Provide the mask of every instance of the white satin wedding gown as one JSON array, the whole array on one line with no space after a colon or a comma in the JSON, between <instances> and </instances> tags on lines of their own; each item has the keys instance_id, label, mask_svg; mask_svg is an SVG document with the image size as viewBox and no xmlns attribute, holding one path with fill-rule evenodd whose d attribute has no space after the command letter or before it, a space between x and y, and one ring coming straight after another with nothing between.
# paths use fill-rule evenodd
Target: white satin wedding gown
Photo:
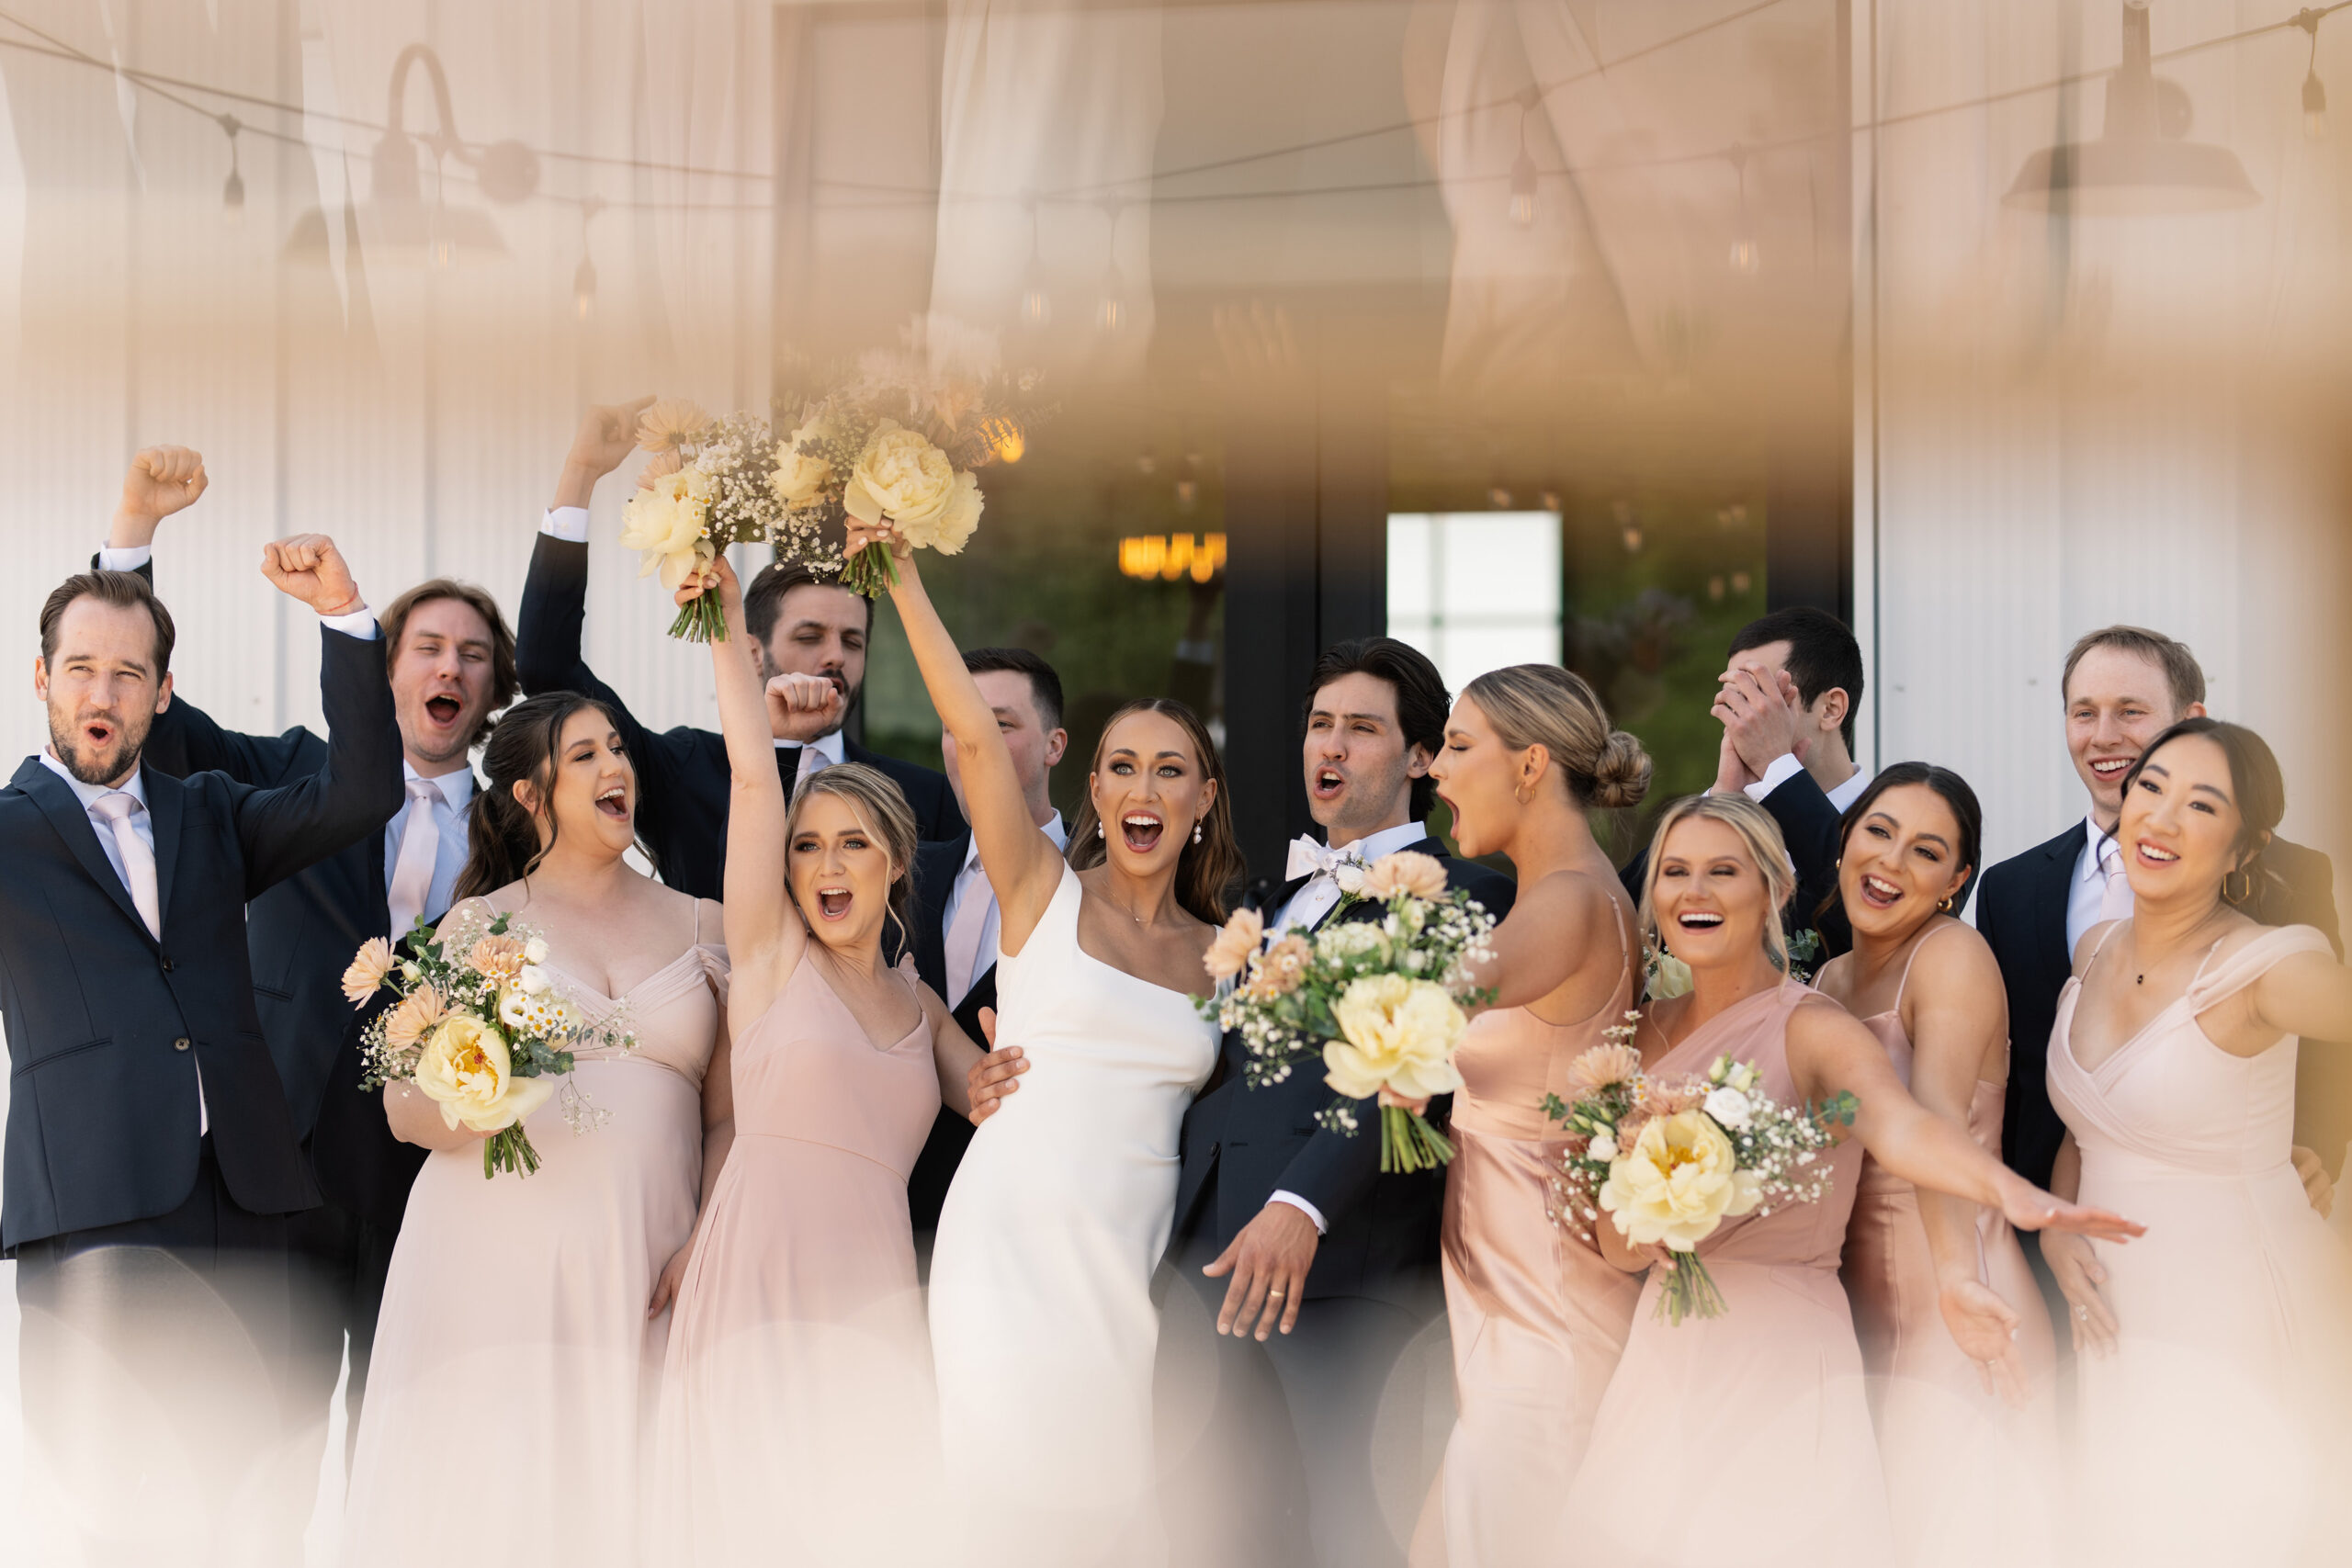
<instances>
[{"instance_id":1,"label":"white satin wedding gown","mask_svg":"<svg viewBox=\"0 0 2352 1568\"><path fill-rule=\"evenodd\" d=\"M930 1314L950 1502L974 1562L1079 1565L1148 1562L1163 1551L1152 1506L1151 1378L1159 1322L1148 1287L1171 1230L1181 1118L1215 1064L1218 1035L1188 996L1136 978L1082 952L1077 937L1081 885L1067 867L1057 892L1020 953L1000 959L998 1046L1022 1046L1033 1068L972 1139L943 1207L930 1282Z\"/></svg>"}]
</instances>

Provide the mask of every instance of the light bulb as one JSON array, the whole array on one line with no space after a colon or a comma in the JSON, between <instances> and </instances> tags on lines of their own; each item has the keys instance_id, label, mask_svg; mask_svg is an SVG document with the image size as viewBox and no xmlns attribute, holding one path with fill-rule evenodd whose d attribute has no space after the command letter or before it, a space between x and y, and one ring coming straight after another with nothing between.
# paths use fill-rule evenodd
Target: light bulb
<instances>
[{"instance_id":1,"label":"light bulb","mask_svg":"<svg viewBox=\"0 0 2352 1568\"><path fill-rule=\"evenodd\" d=\"M1534 221L1537 184L1537 171L1531 156L1522 145L1510 171L1509 215L1512 223L1522 228L1531 227Z\"/></svg>"},{"instance_id":2,"label":"light bulb","mask_svg":"<svg viewBox=\"0 0 2352 1568\"><path fill-rule=\"evenodd\" d=\"M1630 523L1623 527L1621 536L1623 547L1629 554L1638 553L1643 547L1644 539L1643 531L1638 523Z\"/></svg>"},{"instance_id":3,"label":"light bulb","mask_svg":"<svg viewBox=\"0 0 2352 1568\"><path fill-rule=\"evenodd\" d=\"M232 223L242 222L245 199L245 188L240 171L233 165L224 183L222 197L224 211Z\"/></svg>"},{"instance_id":4,"label":"light bulb","mask_svg":"<svg viewBox=\"0 0 2352 1568\"><path fill-rule=\"evenodd\" d=\"M584 254L573 276L576 318L585 321L594 311L597 285L596 272L591 260Z\"/></svg>"},{"instance_id":5,"label":"light bulb","mask_svg":"<svg viewBox=\"0 0 2352 1568\"><path fill-rule=\"evenodd\" d=\"M1500 486L1490 487L1488 494L1489 504L1492 508L1499 511L1511 509L1513 500L1512 494L1509 490Z\"/></svg>"},{"instance_id":6,"label":"light bulb","mask_svg":"<svg viewBox=\"0 0 2352 1568\"><path fill-rule=\"evenodd\" d=\"M2302 85L2303 130L2306 139L2315 141L2324 139L2325 132L2326 95L2324 85L2312 70Z\"/></svg>"},{"instance_id":7,"label":"light bulb","mask_svg":"<svg viewBox=\"0 0 2352 1568\"><path fill-rule=\"evenodd\" d=\"M1754 238L1743 237L1734 241L1729 249L1728 261L1731 269L1743 276L1755 276L1760 268L1760 255L1758 247Z\"/></svg>"}]
</instances>

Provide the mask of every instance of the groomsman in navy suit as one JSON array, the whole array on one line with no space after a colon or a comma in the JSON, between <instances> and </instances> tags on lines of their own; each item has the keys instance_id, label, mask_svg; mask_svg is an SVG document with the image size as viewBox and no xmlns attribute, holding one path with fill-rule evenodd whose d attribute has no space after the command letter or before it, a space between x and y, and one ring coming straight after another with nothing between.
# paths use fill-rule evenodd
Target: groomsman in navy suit
<instances>
[{"instance_id":1,"label":"groomsman in navy suit","mask_svg":"<svg viewBox=\"0 0 2352 1568\"><path fill-rule=\"evenodd\" d=\"M0 1244L17 1261L21 1382L28 1440L49 1473L36 1498L89 1562L262 1563L297 1559L311 1493L289 1494L279 1460L281 1368L288 1332L287 1219L319 1201L256 1008L244 906L304 868L378 832L401 804L399 733L375 623L332 541L311 534L266 547L264 572L322 619L322 693L330 731L320 767L277 788L256 789L210 772L178 780L144 761L151 727L171 704L172 620L140 576L100 570L67 580L44 604L34 689L47 705L51 748L20 766L0 800L0 1001L11 1065Z\"/></svg>"},{"instance_id":2,"label":"groomsman in navy suit","mask_svg":"<svg viewBox=\"0 0 2352 1568\"><path fill-rule=\"evenodd\" d=\"M1207 1348L1216 1355L1215 1405L1205 1429L1170 1435L1170 1529L1184 1536L1181 1561L1360 1565L1399 1562L1419 1497L1382 1499L1375 1483L1372 1438L1390 1369L1437 1306L1435 1274L1444 1181L1440 1174L1381 1175L1375 1118L1353 1138L1319 1128L1315 1115L1336 1099L1317 1070L1258 1090L1245 1087L1240 1040L1227 1034L1216 1076L1185 1118L1171 1260L1216 1324L1210 1347L1163 1342L1171 1383ZM1452 886L1467 888L1499 919L1516 892L1509 877L1450 856L1426 826L1436 791L1427 769L1442 745L1451 701L1437 669L1418 650L1386 637L1341 642L1321 655L1310 678L1301 755L1310 813L1326 833L1291 845L1283 883L1253 888L1247 901L1262 911L1269 931L1317 930L1329 920L1368 918L1376 907L1341 908L1340 870L1405 849L1441 858Z\"/></svg>"},{"instance_id":3,"label":"groomsman in navy suit","mask_svg":"<svg viewBox=\"0 0 2352 1568\"><path fill-rule=\"evenodd\" d=\"M468 818L478 784L468 759L517 689L514 636L487 591L443 577L409 588L379 616L402 749L403 807L381 829L262 893L246 910L257 1013L324 1202L290 1222L295 1307L288 1399L288 1463L303 1485L315 1476L330 1408L348 1345L347 1443L357 1432L378 1313L409 1190L426 1152L392 1137L378 1093L361 1094L359 1034L366 1020L341 993L340 976L369 937L400 938L418 918L434 925L447 909L468 854ZM316 773L328 761L329 743L300 726L276 736L234 733L177 694L147 737L147 765L176 778L215 770L243 784L270 789ZM143 450L132 462L99 568L152 574L152 543L159 523L203 493L202 458L184 447Z\"/></svg>"},{"instance_id":4,"label":"groomsman in navy suit","mask_svg":"<svg viewBox=\"0 0 2352 1568\"><path fill-rule=\"evenodd\" d=\"M2206 714L2204 672L2186 646L2155 631L2119 625L2092 632L2076 641L2064 667L2061 690L2068 753L2089 797L2088 814L2052 839L1986 871L1977 898L1977 925L1999 964L2007 995L2011 1054L2003 1132L2004 1163L2037 1185L2046 1187L2066 1128L2049 1099L2047 1054L2060 997L2083 935L2100 921L2129 916L2132 900L2114 836L2121 807L2123 777L2148 743L2177 721ZM2259 860L2267 872L2241 908L2266 925L2310 924L2341 947L2332 889L2332 865L2325 855L2275 837ZM2296 1149L2293 1157L2316 1203L2324 1204L2331 1191L2324 1168L2311 1150ZM2038 1236L2029 1232L2022 1238L2057 1312L2064 1307L2041 1266Z\"/></svg>"},{"instance_id":5,"label":"groomsman in navy suit","mask_svg":"<svg viewBox=\"0 0 2352 1568\"><path fill-rule=\"evenodd\" d=\"M975 1042L986 1042L980 1013L995 1007L999 916L994 894L967 829L947 840L920 844L916 865L916 927L912 940L919 975L947 1004L959 1025ZM967 650L963 659L1006 739L1032 819L1059 846L1067 848L1068 829L1049 798L1050 772L1067 751L1063 688L1056 670L1035 652L1015 647ZM925 1256L949 1185L975 1130L973 1122L944 1108L910 1178L910 1209L919 1248ZM960 810L963 792L954 738L942 734L943 761Z\"/></svg>"},{"instance_id":6,"label":"groomsman in navy suit","mask_svg":"<svg viewBox=\"0 0 2352 1568\"><path fill-rule=\"evenodd\" d=\"M1844 623L1825 611L1802 605L1772 613L1744 626L1732 641L1712 713L1724 726L1713 793L1744 792L1763 806L1781 828L1797 873L1797 888L1785 917L1792 931L1817 930L1822 940L1821 962L1851 947L1850 930L1836 902L1839 820L1871 778L1853 760L1854 720L1866 679L1859 643ZM1646 844L1620 874L1637 904L1648 872Z\"/></svg>"},{"instance_id":7,"label":"groomsman in navy suit","mask_svg":"<svg viewBox=\"0 0 2352 1568\"><path fill-rule=\"evenodd\" d=\"M700 897L721 898L729 783L723 739L718 732L683 726L657 734L634 718L620 697L588 667L581 649L588 570L588 508L595 486L635 450L639 417L651 399L589 410L581 423L535 547L518 615L518 657L522 687L527 695L566 690L594 697L615 715L639 780L638 828L665 884ZM744 610L756 665L766 679L791 672L820 676L833 683L844 700L820 735L772 704L778 764L787 794L810 772L848 760L872 765L899 784L916 817L920 840L949 840L967 829L947 782L940 773L871 751L843 734L839 720L856 705L865 675L873 603L795 562L763 568L745 587Z\"/></svg>"}]
</instances>

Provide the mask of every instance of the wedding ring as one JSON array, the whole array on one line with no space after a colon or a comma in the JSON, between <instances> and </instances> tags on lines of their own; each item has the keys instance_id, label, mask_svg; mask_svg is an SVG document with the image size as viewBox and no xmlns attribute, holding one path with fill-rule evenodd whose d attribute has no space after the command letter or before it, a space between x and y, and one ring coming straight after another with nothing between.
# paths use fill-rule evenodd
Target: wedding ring
<instances>
[{"instance_id":1,"label":"wedding ring","mask_svg":"<svg viewBox=\"0 0 2352 1568\"><path fill-rule=\"evenodd\" d=\"M1267 1293L1269 1299L1283 1299L1286 1294L1285 1291L1279 1289L1270 1289Z\"/></svg>"},{"instance_id":2,"label":"wedding ring","mask_svg":"<svg viewBox=\"0 0 2352 1568\"><path fill-rule=\"evenodd\" d=\"M2077 1319L2087 1319L2087 1307L2078 1304L2075 1309Z\"/></svg>"}]
</instances>

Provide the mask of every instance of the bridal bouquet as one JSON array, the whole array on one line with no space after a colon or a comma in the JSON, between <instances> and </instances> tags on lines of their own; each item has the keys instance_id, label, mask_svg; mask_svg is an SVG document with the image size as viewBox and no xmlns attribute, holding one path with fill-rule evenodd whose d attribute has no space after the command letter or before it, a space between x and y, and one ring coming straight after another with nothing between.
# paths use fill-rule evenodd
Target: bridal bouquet
<instances>
[{"instance_id":1,"label":"bridal bouquet","mask_svg":"<svg viewBox=\"0 0 2352 1568\"><path fill-rule=\"evenodd\" d=\"M860 357L854 373L828 387L811 384L801 389L799 421L779 446L775 488L797 525L842 528L849 518L869 525L890 525L908 544L949 555L959 554L977 528L984 503L976 471L996 461L1017 462L1025 449L1027 430L1043 413L1030 400L1040 379L1034 371L1014 376L1000 368L994 338L933 316L909 327L899 350L874 350ZM850 558L842 583L871 598L885 593L897 579L888 550L869 547Z\"/></svg>"},{"instance_id":2,"label":"bridal bouquet","mask_svg":"<svg viewBox=\"0 0 2352 1568\"><path fill-rule=\"evenodd\" d=\"M364 943L342 978L342 989L356 1008L364 1006L381 986L391 985L400 998L365 1028L362 1090L394 1082L408 1082L438 1104L446 1125L489 1134L482 1149L485 1179L503 1169L530 1175L540 1162L522 1122L556 1092L551 1077L572 1072L574 1043L603 1043L628 1049L635 1043L614 1021L594 1030L545 969L546 943L538 936L501 914L486 921L469 914L446 922L437 934L419 923L403 940L404 958L382 937ZM565 1117L576 1134L601 1122L607 1113L590 1110L576 1089L567 1084Z\"/></svg>"},{"instance_id":3,"label":"bridal bouquet","mask_svg":"<svg viewBox=\"0 0 2352 1568\"><path fill-rule=\"evenodd\" d=\"M1569 1143L1554 1182L1554 1219L1587 1241L1604 1211L1620 1235L1634 1244L1668 1248L1657 1313L1678 1326L1686 1317L1720 1317L1727 1308L1696 1249L1727 1218L1820 1200L1829 1192L1835 1173L1818 1156L1835 1144L1834 1126L1850 1126L1860 1105L1849 1091L1815 1106L1785 1106L1764 1093L1757 1068L1719 1056L1703 1077L1659 1077L1646 1075L1630 1041L1638 1014L1629 1013L1623 1025L1607 1032L1611 1043L1587 1050L1569 1067L1570 1101L1547 1095L1544 1112L1568 1128Z\"/></svg>"},{"instance_id":4,"label":"bridal bouquet","mask_svg":"<svg viewBox=\"0 0 2352 1568\"><path fill-rule=\"evenodd\" d=\"M1262 917L1252 908L1237 911L1212 944L1204 961L1211 976L1234 983L1201 1007L1204 1017L1239 1033L1247 1055L1244 1081L1251 1089L1285 1081L1297 1063L1320 1058L1327 1084L1343 1098L1317 1119L1326 1128L1353 1136L1359 1128L1353 1101L1377 1095L1381 1108L1383 1171L1429 1169L1451 1160L1454 1150L1415 1105L1462 1087L1452 1055L1469 1023L1464 1008L1489 998L1466 976L1469 965L1484 958L1495 919L1464 890L1449 891L1442 865L1431 856L1402 851L1374 862L1343 895L1334 918L1315 933L1289 932L1268 944ZM1352 906L1369 902L1385 907L1378 919L1340 919Z\"/></svg>"},{"instance_id":5,"label":"bridal bouquet","mask_svg":"<svg viewBox=\"0 0 2352 1568\"><path fill-rule=\"evenodd\" d=\"M780 556L830 568L840 564L821 548L818 521L795 513L783 484L787 459L766 422L744 413L716 419L687 400L655 402L640 418L639 446L653 455L640 472L638 491L626 504L620 543L643 554L639 576L656 572L671 592L735 544L760 542L773 546ZM670 636L694 641L724 640L724 621L717 597L707 592L687 603L670 628Z\"/></svg>"}]
</instances>

